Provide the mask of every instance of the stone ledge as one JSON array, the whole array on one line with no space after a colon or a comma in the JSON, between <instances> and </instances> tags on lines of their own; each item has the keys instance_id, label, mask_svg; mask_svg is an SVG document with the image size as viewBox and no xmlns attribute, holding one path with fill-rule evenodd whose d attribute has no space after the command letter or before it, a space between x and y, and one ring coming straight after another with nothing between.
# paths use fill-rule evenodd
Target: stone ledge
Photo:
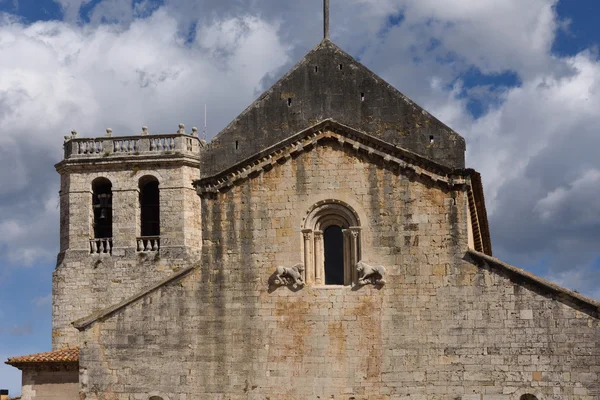
<instances>
[{"instance_id":1,"label":"stone ledge","mask_svg":"<svg viewBox=\"0 0 600 400\"><path fill-rule=\"evenodd\" d=\"M152 292L167 284L180 279L184 277L197 268L196 266L186 268L147 288L117 304L96 312L88 316L72 322L73 326L80 331L85 329L97 321L105 318L122 309L147 295Z\"/></svg>"},{"instance_id":2,"label":"stone ledge","mask_svg":"<svg viewBox=\"0 0 600 400\"><path fill-rule=\"evenodd\" d=\"M194 183L200 195L207 193L215 193L233 186L235 182L257 175L298 154L312 149L319 141L328 140L336 140L342 145L349 145L357 152L362 152L371 157L375 156L380 158L383 162L395 164L400 168L409 170L416 174L451 187L466 184L471 171L462 169L453 169L430 160L410 151L393 145L331 119L327 119L317 124L242 161L231 167L212 176L202 178Z\"/></svg>"},{"instance_id":3,"label":"stone ledge","mask_svg":"<svg viewBox=\"0 0 600 400\"><path fill-rule=\"evenodd\" d=\"M91 163L99 167L116 165L125 169L129 164L139 164L143 165L161 163L159 164L170 163L174 163L186 165L191 167L198 168L200 161L200 157L195 155L180 153L174 153L170 154L147 154L119 156L103 157L65 159L54 165L55 169L60 173L68 168L79 167L86 167Z\"/></svg>"},{"instance_id":4,"label":"stone ledge","mask_svg":"<svg viewBox=\"0 0 600 400\"><path fill-rule=\"evenodd\" d=\"M483 264L492 268L499 268L512 275L541 289L552 294L556 299L570 306L576 305L588 311L595 318L600 319L600 302L588 297L584 296L577 292L567 289L515 266L513 266L498 259L471 249L467 251L467 255Z\"/></svg>"}]
</instances>

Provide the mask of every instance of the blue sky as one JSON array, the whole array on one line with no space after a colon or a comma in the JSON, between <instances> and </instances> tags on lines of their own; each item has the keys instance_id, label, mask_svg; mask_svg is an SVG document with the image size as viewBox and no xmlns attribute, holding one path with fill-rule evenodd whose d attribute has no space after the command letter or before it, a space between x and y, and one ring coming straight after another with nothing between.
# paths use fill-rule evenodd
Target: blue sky
<instances>
[{"instance_id":1,"label":"blue sky","mask_svg":"<svg viewBox=\"0 0 600 400\"><path fill-rule=\"evenodd\" d=\"M0 359L51 349L51 278L58 246L58 177L52 165L60 160L62 139L74 126L85 136L99 136L110 125L117 134L137 133L143 124L158 132L173 132L179 122L200 126L203 103L210 103L210 136L214 134L320 41L321 0L188 1L48 0L0 0L0 125L0 266ZM468 164L483 173L495 256L592 297L600 298L600 253L597 249L600 236L600 163L595 151L600 145L598 107L600 103L600 65L598 57L600 3L595 0L529 0L526 8L521 0L491 1L477 0L332 0L332 40L468 139ZM2 364L0 368L0 388L9 388L14 395L20 391L20 371Z\"/></svg>"}]
</instances>

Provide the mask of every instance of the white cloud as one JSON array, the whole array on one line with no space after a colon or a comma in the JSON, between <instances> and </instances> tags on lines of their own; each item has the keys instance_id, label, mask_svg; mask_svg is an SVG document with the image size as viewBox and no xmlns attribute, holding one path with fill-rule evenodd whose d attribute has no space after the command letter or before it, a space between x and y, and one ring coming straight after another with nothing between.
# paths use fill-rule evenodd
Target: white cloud
<instances>
[{"instance_id":1,"label":"white cloud","mask_svg":"<svg viewBox=\"0 0 600 400\"><path fill-rule=\"evenodd\" d=\"M598 109L600 105L600 64L592 52L560 59L550 53L557 30L566 25L555 13L556 0L504 0L350 0L346 3L332 2L332 37L338 44L467 138L468 164L483 173L496 254L514 261L536 254L555 254L549 273L558 278L563 271L583 271L590 268L597 246L585 237L600 235L598 208L591 204L599 195L596 177L600 164L595 150L600 146ZM111 0L98 3L89 14L92 24L82 27L72 24L86 0L56 0L64 6L67 22L45 22L27 26L5 16L0 24L0 128L3 135L2 164L11 166L0 171L0 219L7 233L0 233L0 249L12 249L12 261L31 262L56 252L57 211L47 204L56 198L57 176L49 166L60 159L62 138L73 127L85 136L102 136L105 127L112 126L115 135L137 133L142 125L149 125L151 132L174 132L178 123L201 124L204 104L208 103L210 134L214 134L257 96L267 82L272 82L321 39L321 0L282 2L278 0L234 1L165 1L166 5L145 19L134 19L156 5L149 0L130 13ZM470 87L465 98L460 76L471 67L487 73L514 72L523 83L517 88ZM494 98L496 106L476 121L467 110L468 99L476 96ZM403 22L390 26L389 16L403 13ZM26 199L27 208L8 205L13 199ZM48 231L32 240L25 233L44 231ZM114 25L101 24L101 20L118 20Z\"/></svg>"},{"instance_id":2,"label":"white cloud","mask_svg":"<svg viewBox=\"0 0 600 400\"><path fill-rule=\"evenodd\" d=\"M64 20L72 22L76 22L79 20L79 16L81 7L89 3L92 0L53 0L59 4L62 10L64 15Z\"/></svg>"},{"instance_id":3,"label":"white cloud","mask_svg":"<svg viewBox=\"0 0 600 400\"><path fill-rule=\"evenodd\" d=\"M0 252L8 263L21 266L31 266L40 261L48 262L56 257L58 246L58 200L56 196L57 190L37 192L45 200L41 204L36 201L24 200L22 204L8 207L2 206L0 224ZM30 181L35 181L35 177L31 176ZM28 184L27 190L32 188ZM51 185L52 189L58 189Z\"/></svg>"},{"instance_id":4,"label":"white cloud","mask_svg":"<svg viewBox=\"0 0 600 400\"><path fill-rule=\"evenodd\" d=\"M52 293L48 293L47 295L41 296L36 297L32 299L32 303L37 307L40 308L44 308L52 305Z\"/></svg>"},{"instance_id":5,"label":"white cloud","mask_svg":"<svg viewBox=\"0 0 600 400\"><path fill-rule=\"evenodd\" d=\"M126 27L118 26L79 27L61 22L39 22L32 25L24 25L13 19L5 18L0 26L0 121L2 166L0 176L0 250L12 264L27 265L54 259L57 251L58 216L58 176L52 169L52 165L61 160L62 137L75 127L83 137L102 136L107 125L113 127L116 135L138 133L143 125L149 125L151 132L174 132L179 122L188 123L188 128L202 122L203 103L208 103L213 129L224 125L249 103L260 88L263 76L288 62L288 48L278 40L276 24L269 24L257 17L248 15L216 21L199 29L197 43L189 46L179 34L176 19L163 10L159 10L147 19L138 20Z\"/></svg>"},{"instance_id":6,"label":"white cloud","mask_svg":"<svg viewBox=\"0 0 600 400\"><path fill-rule=\"evenodd\" d=\"M582 176L573 181L568 183L566 187L561 186L551 191L543 198L539 200L534 209L540 216L543 222L552 222L557 220L562 223L566 223L573 226L600 225L600 203L598 200L600 197L600 170L594 168L584 172ZM580 203L585 203L583 207L577 212L571 209L573 207L577 208L583 204ZM568 221L569 217L577 217ZM566 210L568 215L564 215Z\"/></svg>"},{"instance_id":7,"label":"white cloud","mask_svg":"<svg viewBox=\"0 0 600 400\"><path fill-rule=\"evenodd\" d=\"M557 21L553 7L559 0L530 0L525 4L520 0L449 0L445 1L433 0L404 0L399 2L404 6L406 22L410 24L419 25L424 32L439 39L447 51L452 51L466 58L468 62L486 72L499 72L509 69L521 71L531 68L544 68L547 61L557 26Z\"/></svg>"}]
</instances>

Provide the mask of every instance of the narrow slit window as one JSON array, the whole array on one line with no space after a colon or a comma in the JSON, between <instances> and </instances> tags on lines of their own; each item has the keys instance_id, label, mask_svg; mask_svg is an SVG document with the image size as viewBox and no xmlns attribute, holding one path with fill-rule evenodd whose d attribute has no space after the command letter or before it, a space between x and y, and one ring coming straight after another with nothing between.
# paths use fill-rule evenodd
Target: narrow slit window
<instances>
[{"instance_id":1,"label":"narrow slit window","mask_svg":"<svg viewBox=\"0 0 600 400\"><path fill-rule=\"evenodd\" d=\"M339 69L340 71L343 70L343 64L339 64Z\"/></svg>"},{"instance_id":2,"label":"narrow slit window","mask_svg":"<svg viewBox=\"0 0 600 400\"><path fill-rule=\"evenodd\" d=\"M316 66L314 67L315 73L318 73L318 66Z\"/></svg>"},{"instance_id":3,"label":"narrow slit window","mask_svg":"<svg viewBox=\"0 0 600 400\"><path fill-rule=\"evenodd\" d=\"M292 98L288 98L287 101L288 106L289 108L292 104Z\"/></svg>"},{"instance_id":4,"label":"narrow slit window","mask_svg":"<svg viewBox=\"0 0 600 400\"><path fill-rule=\"evenodd\" d=\"M429 140L430 138L430 142L432 145L435 141L435 140L434 136L430 136Z\"/></svg>"},{"instance_id":5,"label":"narrow slit window","mask_svg":"<svg viewBox=\"0 0 600 400\"><path fill-rule=\"evenodd\" d=\"M365 100L365 94L363 93L361 93L361 101L364 102Z\"/></svg>"},{"instance_id":6,"label":"narrow slit window","mask_svg":"<svg viewBox=\"0 0 600 400\"><path fill-rule=\"evenodd\" d=\"M235 143L235 149L238 150L239 148L239 141L236 140Z\"/></svg>"}]
</instances>

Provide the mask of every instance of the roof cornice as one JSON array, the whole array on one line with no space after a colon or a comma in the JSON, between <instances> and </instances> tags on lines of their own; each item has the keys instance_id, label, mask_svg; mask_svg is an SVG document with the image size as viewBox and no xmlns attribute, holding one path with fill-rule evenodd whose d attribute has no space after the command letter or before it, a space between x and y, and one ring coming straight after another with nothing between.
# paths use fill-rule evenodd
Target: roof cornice
<instances>
[{"instance_id":1,"label":"roof cornice","mask_svg":"<svg viewBox=\"0 0 600 400\"><path fill-rule=\"evenodd\" d=\"M54 165L57 172L62 173L79 168L85 168L89 170L91 164L96 169L101 169L105 168L110 169L117 167L124 169L130 168L132 165L167 164L181 165L199 168L200 157L196 156L177 154L169 155L154 155L124 156L104 158L88 159L65 159Z\"/></svg>"},{"instance_id":2,"label":"roof cornice","mask_svg":"<svg viewBox=\"0 0 600 400\"><path fill-rule=\"evenodd\" d=\"M357 153L361 152L369 156L378 157L387 163L394 164L400 168L410 170L417 175L451 187L467 184L466 180L470 175L470 170L449 168L410 151L394 145L331 119L326 119L278 143L263 150L225 170L193 182L199 194L214 193L226 190L231 187L237 182L271 169L278 164L302 152L310 150L320 142L328 140L337 140L340 144L353 148Z\"/></svg>"}]
</instances>

